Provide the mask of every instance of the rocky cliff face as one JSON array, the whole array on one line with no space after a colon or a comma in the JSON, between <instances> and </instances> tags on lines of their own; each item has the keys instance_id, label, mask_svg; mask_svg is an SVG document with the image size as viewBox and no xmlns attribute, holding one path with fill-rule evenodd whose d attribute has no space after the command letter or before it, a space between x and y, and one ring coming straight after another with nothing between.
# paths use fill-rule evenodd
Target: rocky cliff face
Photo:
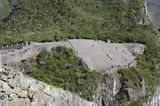
<instances>
[{"instance_id":1,"label":"rocky cliff face","mask_svg":"<svg viewBox=\"0 0 160 106\"><path fill-rule=\"evenodd\" d=\"M146 0L144 0L142 6L143 8L141 10L141 15L145 15L138 21L137 20L137 24L148 24L152 21L152 17L151 16L149 11L148 13L148 8Z\"/></svg>"},{"instance_id":2,"label":"rocky cliff face","mask_svg":"<svg viewBox=\"0 0 160 106\"><path fill-rule=\"evenodd\" d=\"M102 84L102 91L103 89L106 93L107 91L107 96L103 98L103 100L102 101L104 106L109 106L109 105L114 103L115 101L115 96L118 92L120 88L121 85L120 84L119 79L120 77L118 73L116 72L118 71L115 71L111 72L106 75L105 74L105 79L103 83Z\"/></svg>"},{"instance_id":3,"label":"rocky cliff face","mask_svg":"<svg viewBox=\"0 0 160 106\"><path fill-rule=\"evenodd\" d=\"M34 80L36 79L29 78L25 76L20 72L7 68L3 68L0 73L0 106L16 106L14 105L23 106L98 106L98 104L94 102L88 101L82 99L78 96L67 91L65 91L59 88L54 87L47 85L40 81Z\"/></svg>"}]
</instances>

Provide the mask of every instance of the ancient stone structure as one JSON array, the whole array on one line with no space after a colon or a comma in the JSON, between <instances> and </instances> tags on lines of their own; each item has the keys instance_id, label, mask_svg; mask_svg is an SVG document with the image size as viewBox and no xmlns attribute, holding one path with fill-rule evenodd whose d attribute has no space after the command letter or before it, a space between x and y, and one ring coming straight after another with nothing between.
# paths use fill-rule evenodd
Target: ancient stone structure
<instances>
[{"instance_id":1,"label":"ancient stone structure","mask_svg":"<svg viewBox=\"0 0 160 106\"><path fill-rule=\"evenodd\" d=\"M7 64L20 62L28 58L30 58L37 55L38 54L43 50L51 50L52 47L63 46L73 49L74 53L79 57L83 59L83 60L88 66L91 70L95 70L103 72L114 71L112 70L117 70L117 68L126 67L135 66L136 64L134 60L136 56L143 53L144 49L144 45L140 44L129 44L123 43L125 44L111 43L106 43L102 41L96 40L98 41L90 40L83 40L73 39L71 40L67 40L64 42L51 42L41 43L31 42L23 43L7 46L1 46L0 50L2 55L1 60L2 64Z\"/></svg>"},{"instance_id":2,"label":"ancient stone structure","mask_svg":"<svg viewBox=\"0 0 160 106\"><path fill-rule=\"evenodd\" d=\"M72 46L73 50L76 51L77 56L81 57L91 70L95 70L103 72L114 71L112 70L117 70L117 68L126 67L135 66L136 64L134 60L135 58L138 54L142 54L144 50L144 45L138 44L129 44L123 43L125 44L113 43L106 43L102 41L86 40L69 40L69 42Z\"/></svg>"}]
</instances>

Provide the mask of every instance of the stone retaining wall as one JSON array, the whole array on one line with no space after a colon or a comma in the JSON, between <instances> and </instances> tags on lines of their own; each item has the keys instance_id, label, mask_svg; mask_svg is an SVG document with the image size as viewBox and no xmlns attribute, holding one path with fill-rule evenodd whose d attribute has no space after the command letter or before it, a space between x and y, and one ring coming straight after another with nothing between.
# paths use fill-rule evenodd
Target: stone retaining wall
<instances>
[{"instance_id":1,"label":"stone retaining wall","mask_svg":"<svg viewBox=\"0 0 160 106\"><path fill-rule=\"evenodd\" d=\"M15 45L3 47L0 51L1 56L1 60L0 64L9 64L14 62L15 63L19 62L37 55L38 54L43 50L51 50L52 47L63 46L73 49L74 52L76 56L80 57L88 66L91 70L95 70L103 72L106 72L116 70L121 67L126 67L135 66L136 64L134 60L137 55L142 54L143 54L144 48L145 46L141 44L131 44L123 43L125 44L113 43L107 43L102 41L96 40L97 41L91 40L85 40L71 39L73 40L68 40L64 42L51 42L41 43L33 42L20 44L16 46Z\"/></svg>"}]
</instances>

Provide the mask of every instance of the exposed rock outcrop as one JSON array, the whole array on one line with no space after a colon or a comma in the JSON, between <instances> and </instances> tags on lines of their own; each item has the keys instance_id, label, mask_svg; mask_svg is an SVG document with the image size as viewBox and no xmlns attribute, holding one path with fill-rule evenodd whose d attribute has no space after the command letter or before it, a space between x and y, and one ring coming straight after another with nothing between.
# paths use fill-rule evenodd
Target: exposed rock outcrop
<instances>
[{"instance_id":1,"label":"exposed rock outcrop","mask_svg":"<svg viewBox=\"0 0 160 106\"><path fill-rule=\"evenodd\" d=\"M118 92L121 85L120 84L119 79L119 75L115 70L114 72L108 73L105 77L105 79L102 85L102 90L103 90L107 93L107 97L103 98L103 105L105 106L109 106L111 103L112 105L115 100L115 96Z\"/></svg>"},{"instance_id":2,"label":"exposed rock outcrop","mask_svg":"<svg viewBox=\"0 0 160 106\"><path fill-rule=\"evenodd\" d=\"M158 86L155 93L154 94L154 95L149 97L146 103L142 104L145 106L160 106L160 86Z\"/></svg>"},{"instance_id":3,"label":"exposed rock outcrop","mask_svg":"<svg viewBox=\"0 0 160 106\"><path fill-rule=\"evenodd\" d=\"M144 0L142 4L143 7L140 12L141 12L142 18L139 20L138 20L137 24L149 24L152 20L152 19L149 12L148 13L148 8L146 0Z\"/></svg>"},{"instance_id":4,"label":"exposed rock outcrop","mask_svg":"<svg viewBox=\"0 0 160 106\"><path fill-rule=\"evenodd\" d=\"M97 106L99 105L94 102L88 101L82 99L78 96L67 91L62 90L62 89L51 86L48 85L36 80L25 76L20 72L14 71L11 69L4 68L7 69L0 72L0 106L16 106L14 105L23 106Z\"/></svg>"}]
</instances>

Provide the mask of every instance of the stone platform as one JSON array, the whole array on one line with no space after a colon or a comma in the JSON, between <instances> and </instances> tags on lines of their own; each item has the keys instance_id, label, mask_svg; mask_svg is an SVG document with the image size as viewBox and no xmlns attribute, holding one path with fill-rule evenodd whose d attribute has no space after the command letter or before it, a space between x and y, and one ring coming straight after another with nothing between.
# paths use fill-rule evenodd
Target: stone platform
<instances>
[{"instance_id":1,"label":"stone platform","mask_svg":"<svg viewBox=\"0 0 160 106\"><path fill-rule=\"evenodd\" d=\"M37 55L43 50L51 50L52 47L63 46L73 49L74 52L76 56L80 57L88 66L91 70L96 70L102 72L106 72L114 70L117 70L117 68L134 66L136 65L135 58L137 55L142 54L143 54L145 46L141 44L125 43L120 44L118 43L107 43L102 41L96 40L88 40L70 39L72 40L67 40L64 42L48 42L42 43L32 42L25 44L17 45L17 47L12 45L12 46L3 47L0 51L1 56L1 60L0 64L4 64L17 63Z\"/></svg>"}]
</instances>

